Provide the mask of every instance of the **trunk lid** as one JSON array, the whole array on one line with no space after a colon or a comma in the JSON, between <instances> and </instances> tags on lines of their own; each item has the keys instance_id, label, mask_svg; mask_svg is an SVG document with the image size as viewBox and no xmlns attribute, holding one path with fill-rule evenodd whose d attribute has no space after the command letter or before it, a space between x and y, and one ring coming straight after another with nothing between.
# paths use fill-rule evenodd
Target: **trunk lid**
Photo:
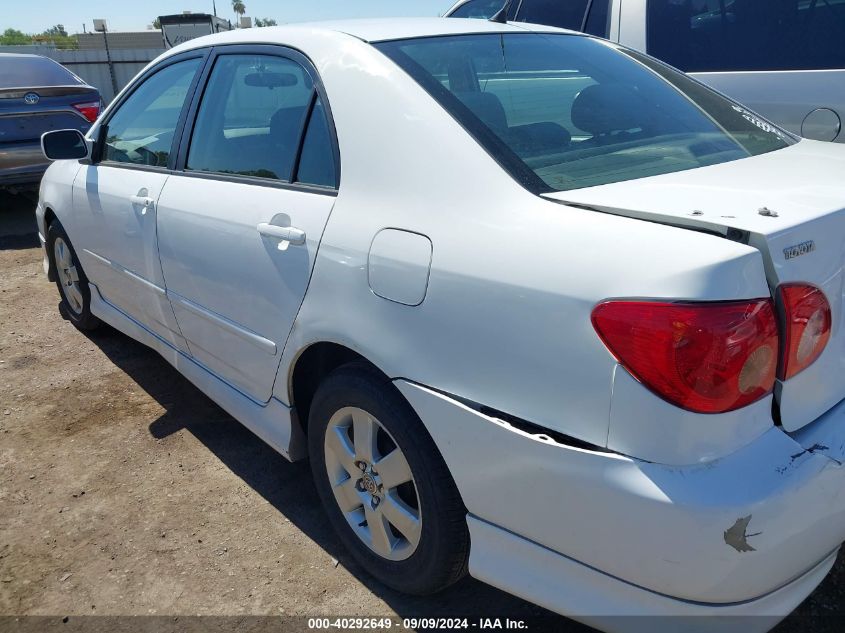
<instances>
[{"instance_id":1,"label":"trunk lid","mask_svg":"<svg viewBox=\"0 0 845 633\"><path fill-rule=\"evenodd\" d=\"M544 194L547 198L608 213L720 234L730 239L746 241L763 254L768 282L772 289L784 282L812 283L822 289L830 303L833 321L830 341L819 359L807 369L775 387L783 428L793 431L811 422L845 398L845 218L845 146L804 140L785 149L745 159L697 169L584 189Z\"/></svg>"},{"instance_id":2,"label":"trunk lid","mask_svg":"<svg viewBox=\"0 0 845 633\"><path fill-rule=\"evenodd\" d=\"M91 124L74 108L74 104L99 101L100 97L97 89L87 86L75 85L71 86L52 86L28 88L10 88L0 89L0 144L13 143L34 143L39 141L42 134L49 131L61 129L78 129L84 133L89 129ZM36 94L39 100L35 104L27 103L25 97L30 94Z\"/></svg>"}]
</instances>

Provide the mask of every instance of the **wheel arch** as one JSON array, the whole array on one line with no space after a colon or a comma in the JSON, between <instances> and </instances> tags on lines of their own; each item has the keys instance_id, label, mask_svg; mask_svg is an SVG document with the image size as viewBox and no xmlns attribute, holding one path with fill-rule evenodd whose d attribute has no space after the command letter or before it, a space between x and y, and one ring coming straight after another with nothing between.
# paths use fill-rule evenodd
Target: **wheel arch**
<instances>
[{"instance_id":1,"label":"wheel arch","mask_svg":"<svg viewBox=\"0 0 845 633\"><path fill-rule=\"evenodd\" d=\"M316 341L302 348L292 362L288 375L287 391L290 405L296 412L296 416L303 432L307 433L310 406L317 389L326 376L339 367L352 362L364 362L387 378L387 374L361 353L345 345L330 341Z\"/></svg>"},{"instance_id":2,"label":"wheel arch","mask_svg":"<svg viewBox=\"0 0 845 633\"><path fill-rule=\"evenodd\" d=\"M45 205L44 210L43 224L44 238L46 240L49 229L53 222L58 222L57 216L51 205ZM47 254L47 269L46 274L49 281L54 282L56 281L56 272L52 254L46 246L45 247Z\"/></svg>"}]
</instances>

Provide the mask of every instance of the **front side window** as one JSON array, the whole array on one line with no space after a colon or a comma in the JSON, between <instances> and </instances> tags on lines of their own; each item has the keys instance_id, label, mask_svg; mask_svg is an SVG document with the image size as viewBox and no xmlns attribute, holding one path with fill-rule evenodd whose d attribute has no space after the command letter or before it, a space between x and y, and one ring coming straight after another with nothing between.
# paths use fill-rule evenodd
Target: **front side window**
<instances>
[{"instance_id":1,"label":"front side window","mask_svg":"<svg viewBox=\"0 0 845 633\"><path fill-rule=\"evenodd\" d=\"M518 12L517 21L532 23L580 31L582 27L589 0L523 0Z\"/></svg>"},{"instance_id":2,"label":"front side window","mask_svg":"<svg viewBox=\"0 0 845 633\"><path fill-rule=\"evenodd\" d=\"M647 49L650 54L687 72L752 71L833 69L845 69L845 3L841 0L649 0L647 10Z\"/></svg>"},{"instance_id":3,"label":"front side window","mask_svg":"<svg viewBox=\"0 0 845 633\"><path fill-rule=\"evenodd\" d=\"M536 192L570 190L691 169L721 163L780 149L794 142L792 137L713 91L657 62L644 63L648 59L597 39L578 35L527 33L467 35L394 41L376 45L419 83L493 155L515 178Z\"/></svg>"},{"instance_id":4,"label":"front side window","mask_svg":"<svg viewBox=\"0 0 845 633\"><path fill-rule=\"evenodd\" d=\"M163 167L167 166L179 117L187 97L193 78L202 60L195 58L169 65L145 80L117 109L106 123L106 139L102 156L103 160L149 166Z\"/></svg>"}]
</instances>

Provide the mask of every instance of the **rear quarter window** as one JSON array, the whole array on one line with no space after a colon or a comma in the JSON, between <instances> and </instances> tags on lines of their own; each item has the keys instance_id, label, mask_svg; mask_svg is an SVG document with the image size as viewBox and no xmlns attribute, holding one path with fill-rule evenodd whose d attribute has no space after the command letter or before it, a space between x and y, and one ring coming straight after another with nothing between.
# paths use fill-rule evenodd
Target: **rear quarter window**
<instances>
[{"instance_id":1,"label":"rear quarter window","mask_svg":"<svg viewBox=\"0 0 845 633\"><path fill-rule=\"evenodd\" d=\"M580 31L582 27L589 0L523 0L518 11L517 21L539 24Z\"/></svg>"},{"instance_id":2,"label":"rear quarter window","mask_svg":"<svg viewBox=\"0 0 845 633\"><path fill-rule=\"evenodd\" d=\"M686 72L752 71L845 69L845 0L647 0L647 49L650 54Z\"/></svg>"}]
</instances>

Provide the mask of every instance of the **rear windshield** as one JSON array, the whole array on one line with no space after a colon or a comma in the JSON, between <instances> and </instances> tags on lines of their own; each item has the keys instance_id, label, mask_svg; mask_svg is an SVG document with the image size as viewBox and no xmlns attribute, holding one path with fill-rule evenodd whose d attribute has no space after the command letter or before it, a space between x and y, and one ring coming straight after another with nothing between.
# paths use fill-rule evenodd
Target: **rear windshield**
<instances>
[{"instance_id":1,"label":"rear windshield","mask_svg":"<svg viewBox=\"0 0 845 633\"><path fill-rule=\"evenodd\" d=\"M10 56L0 55L0 88L24 88L54 86L77 85L82 84L78 78L59 64L48 58L37 56Z\"/></svg>"},{"instance_id":2,"label":"rear windshield","mask_svg":"<svg viewBox=\"0 0 845 633\"><path fill-rule=\"evenodd\" d=\"M687 72L702 71L743 71L837 69L845 68L845 0L649 0L647 14L647 48L649 53Z\"/></svg>"},{"instance_id":3,"label":"rear windshield","mask_svg":"<svg viewBox=\"0 0 845 633\"><path fill-rule=\"evenodd\" d=\"M476 138L480 144L526 187L537 192L564 191L691 169L735 160L780 149L794 142L790 135L701 84L652 59L596 39L576 35L531 33L466 35L393 41L375 45L406 71Z\"/></svg>"}]
</instances>

